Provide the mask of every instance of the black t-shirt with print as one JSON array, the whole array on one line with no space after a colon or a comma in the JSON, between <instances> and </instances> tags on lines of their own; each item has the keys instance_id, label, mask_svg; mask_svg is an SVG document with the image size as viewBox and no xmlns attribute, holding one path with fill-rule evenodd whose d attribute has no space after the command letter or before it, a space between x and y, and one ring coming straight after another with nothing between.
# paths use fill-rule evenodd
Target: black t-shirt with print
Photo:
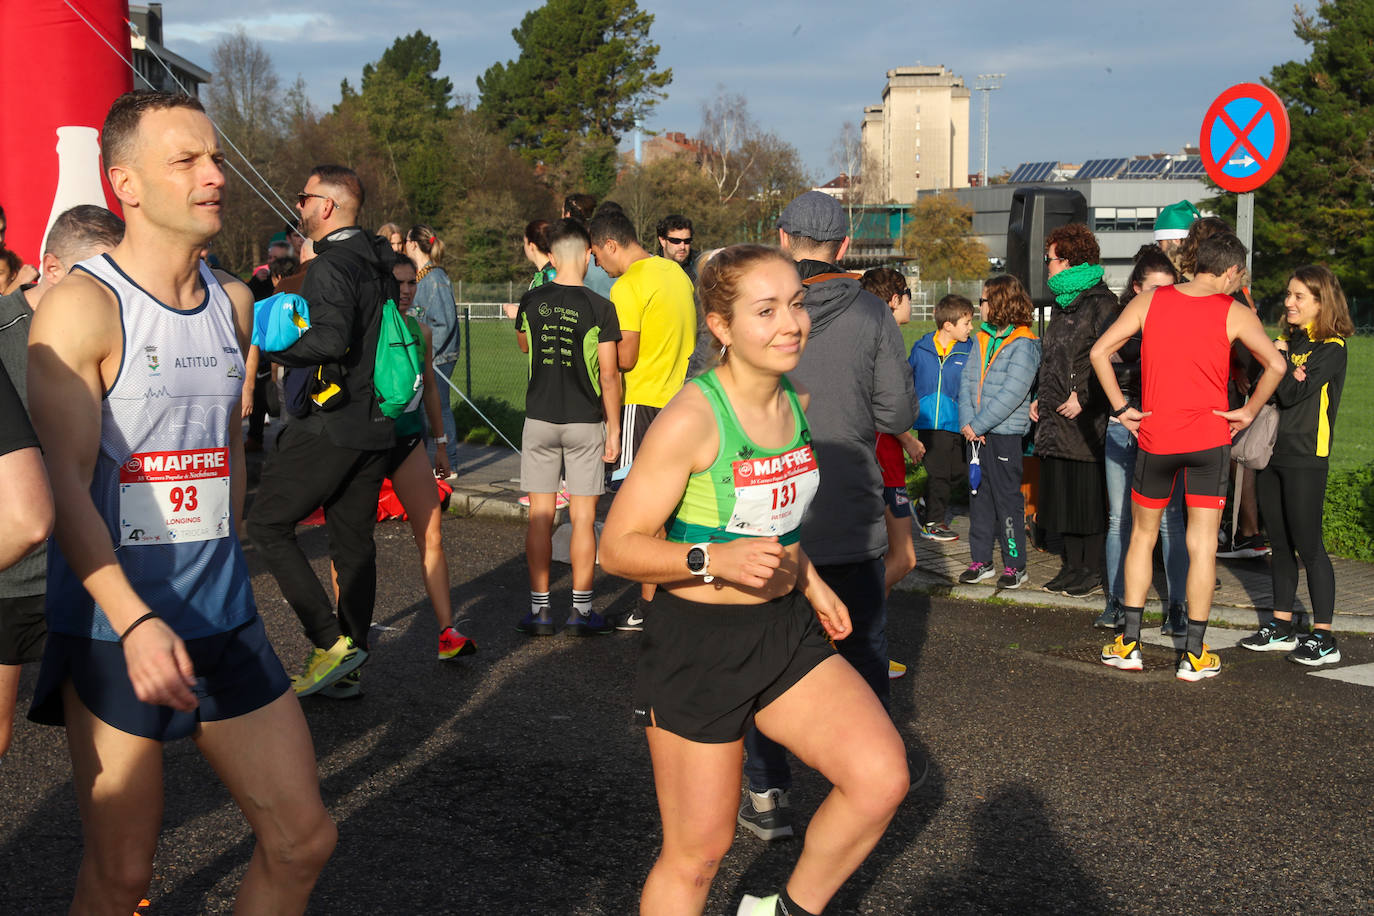
<instances>
[{"instance_id":1,"label":"black t-shirt with print","mask_svg":"<svg viewBox=\"0 0 1374 916\"><path fill-rule=\"evenodd\" d=\"M597 344L620 341L621 333L616 313L611 301L586 288L550 282L530 290L522 296L516 318L516 329L528 335L530 372L526 403L526 417L554 423L580 423L599 422L604 419L601 401Z\"/></svg>"}]
</instances>

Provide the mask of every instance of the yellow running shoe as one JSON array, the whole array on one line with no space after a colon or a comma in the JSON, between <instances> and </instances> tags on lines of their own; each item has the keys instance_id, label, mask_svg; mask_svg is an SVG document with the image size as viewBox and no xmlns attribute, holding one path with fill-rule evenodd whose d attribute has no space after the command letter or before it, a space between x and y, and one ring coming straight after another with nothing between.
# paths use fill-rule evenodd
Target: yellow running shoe
<instances>
[{"instance_id":1,"label":"yellow running shoe","mask_svg":"<svg viewBox=\"0 0 1374 916\"><path fill-rule=\"evenodd\" d=\"M1201 656L1196 656L1189 652L1185 651L1177 666L1176 675L1178 679L1191 682L1195 682L1218 674L1221 668L1221 662L1219 656L1215 653L1210 652L1209 647L1204 644Z\"/></svg>"},{"instance_id":2,"label":"yellow running shoe","mask_svg":"<svg viewBox=\"0 0 1374 916\"><path fill-rule=\"evenodd\" d=\"M905 676L907 670L907 666L894 660L889 660L888 671L888 675L889 679L899 679Z\"/></svg>"},{"instance_id":3,"label":"yellow running shoe","mask_svg":"<svg viewBox=\"0 0 1374 916\"><path fill-rule=\"evenodd\" d=\"M1103 663L1120 670L1133 671L1143 671L1143 661L1138 641L1125 642L1123 635L1117 635L1113 643L1103 647L1100 658Z\"/></svg>"},{"instance_id":4,"label":"yellow running shoe","mask_svg":"<svg viewBox=\"0 0 1374 916\"><path fill-rule=\"evenodd\" d=\"M361 666L368 656L367 651L360 648L348 637L340 635L328 650L314 648L308 657L305 670L292 680L293 691L300 697L309 696L333 684L345 675Z\"/></svg>"}]
</instances>

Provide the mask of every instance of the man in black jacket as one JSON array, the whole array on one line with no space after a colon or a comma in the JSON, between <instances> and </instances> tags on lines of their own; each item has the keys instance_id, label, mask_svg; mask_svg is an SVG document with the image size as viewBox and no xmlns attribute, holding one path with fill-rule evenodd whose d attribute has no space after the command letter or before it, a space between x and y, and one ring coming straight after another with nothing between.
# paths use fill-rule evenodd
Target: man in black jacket
<instances>
[{"instance_id":1,"label":"man in black jacket","mask_svg":"<svg viewBox=\"0 0 1374 916\"><path fill-rule=\"evenodd\" d=\"M265 467L247 530L315 648L303 672L292 681L297 695L355 696L359 693L356 670L367 657L367 640L375 603L376 572L374 532L377 500L388 451L395 443L393 422L382 413L373 390L373 371L383 303L396 295L390 267L395 256L387 243L355 225L365 192L356 172L341 166L317 166L297 199L301 232L313 241L317 258L305 278L302 295L309 305L310 328L288 349L270 354L271 361L334 381L338 391L316 392L307 402L305 416L291 416ZM295 538L295 526L318 507L324 507L330 552L338 580L338 613Z\"/></svg>"}]
</instances>

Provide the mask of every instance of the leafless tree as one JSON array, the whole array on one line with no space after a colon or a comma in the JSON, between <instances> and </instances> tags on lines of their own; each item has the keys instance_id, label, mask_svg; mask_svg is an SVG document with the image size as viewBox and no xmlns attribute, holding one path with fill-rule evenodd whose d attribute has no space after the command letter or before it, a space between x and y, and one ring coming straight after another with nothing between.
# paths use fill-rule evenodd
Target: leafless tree
<instances>
[{"instance_id":1,"label":"leafless tree","mask_svg":"<svg viewBox=\"0 0 1374 916\"><path fill-rule=\"evenodd\" d=\"M716 97L702 104L702 124L698 140L702 143L702 168L715 184L720 201L732 199L736 195L754 167L755 161L749 141L757 136L758 128L748 110L747 101L740 93L728 93L718 85Z\"/></svg>"}]
</instances>

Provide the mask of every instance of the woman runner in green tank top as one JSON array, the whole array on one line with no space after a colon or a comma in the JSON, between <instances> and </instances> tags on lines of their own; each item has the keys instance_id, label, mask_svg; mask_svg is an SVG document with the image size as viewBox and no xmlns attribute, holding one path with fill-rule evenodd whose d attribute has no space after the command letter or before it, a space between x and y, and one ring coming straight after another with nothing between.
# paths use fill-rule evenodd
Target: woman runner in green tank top
<instances>
[{"instance_id":1,"label":"woman runner in green tank top","mask_svg":"<svg viewBox=\"0 0 1374 916\"><path fill-rule=\"evenodd\" d=\"M664 588L645 624L635 696L635 717L645 728L664 828L664 844L641 893L641 913L701 913L719 863L734 839L743 756L742 735L750 722L821 772L835 787L812 817L802 854L786 885L772 898L745 897L740 914L819 913L878 841L910 784L904 746L887 713L865 681L826 643L850 635L849 612L819 577L797 541L797 529L818 475L804 414L807 394L793 391L783 374L797 367L810 327L796 265L774 248L742 244L719 252L702 269L698 291L708 328L721 346L721 364L704 378L683 388L655 419L605 522L599 554L605 572Z\"/></svg>"}]
</instances>

